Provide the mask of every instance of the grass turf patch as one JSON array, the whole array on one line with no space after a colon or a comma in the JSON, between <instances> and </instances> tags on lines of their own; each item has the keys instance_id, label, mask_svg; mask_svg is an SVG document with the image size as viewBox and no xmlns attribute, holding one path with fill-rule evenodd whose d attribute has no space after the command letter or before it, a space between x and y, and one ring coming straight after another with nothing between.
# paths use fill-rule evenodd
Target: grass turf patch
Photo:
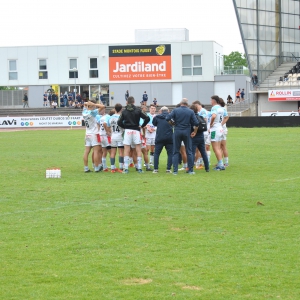
<instances>
[{"instance_id":1,"label":"grass turf patch","mask_svg":"<svg viewBox=\"0 0 300 300\"><path fill-rule=\"evenodd\" d=\"M174 299L297 299L299 294L299 228L300 214L298 186L300 181L299 142L297 138L300 128L230 129L228 139L230 166L226 171L207 173L203 170L197 170L194 177L181 172L176 176L164 173L166 161L165 153L161 159L159 174L148 172L139 174L131 169L128 175L117 173L83 173L83 152L84 132L80 130L0 132L1 155L0 266L0 299ZM45 170L50 167L61 167L62 179L45 179ZM216 162L212 152L212 165Z\"/></svg>"}]
</instances>

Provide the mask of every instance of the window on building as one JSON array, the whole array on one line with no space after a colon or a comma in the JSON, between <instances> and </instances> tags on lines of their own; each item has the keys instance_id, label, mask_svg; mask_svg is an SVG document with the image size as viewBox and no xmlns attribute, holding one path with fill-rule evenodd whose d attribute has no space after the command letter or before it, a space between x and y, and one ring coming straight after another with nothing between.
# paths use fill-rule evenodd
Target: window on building
<instances>
[{"instance_id":1,"label":"window on building","mask_svg":"<svg viewBox=\"0 0 300 300\"><path fill-rule=\"evenodd\" d=\"M78 78L77 60L78 59L69 59L69 78Z\"/></svg>"},{"instance_id":2,"label":"window on building","mask_svg":"<svg viewBox=\"0 0 300 300\"><path fill-rule=\"evenodd\" d=\"M202 55L183 55L182 58L182 75L185 76L198 75L202 75L201 56Z\"/></svg>"},{"instance_id":3,"label":"window on building","mask_svg":"<svg viewBox=\"0 0 300 300\"><path fill-rule=\"evenodd\" d=\"M48 79L47 63L46 59L39 59L39 79Z\"/></svg>"},{"instance_id":4,"label":"window on building","mask_svg":"<svg viewBox=\"0 0 300 300\"><path fill-rule=\"evenodd\" d=\"M17 61L15 60L9 60L9 80L18 80L17 65Z\"/></svg>"},{"instance_id":5,"label":"window on building","mask_svg":"<svg viewBox=\"0 0 300 300\"><path fill-rule=\"evenodd\" d=\"M97 58L90 58L90 64L89 77L92 78L98 78L98 71Z\"/></svg>"}]
</instances>

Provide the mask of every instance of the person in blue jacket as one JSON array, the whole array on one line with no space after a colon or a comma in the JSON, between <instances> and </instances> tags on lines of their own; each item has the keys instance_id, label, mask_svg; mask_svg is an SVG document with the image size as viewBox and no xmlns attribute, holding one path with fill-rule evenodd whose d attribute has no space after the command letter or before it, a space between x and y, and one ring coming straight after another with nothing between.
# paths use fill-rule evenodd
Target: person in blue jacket
<instances>
[{"instance_id":1,"label":"person in blue jacket","mask_svg":"<svg viewBox=\"0 0 300 300\"><path fill-rule=\"evenodd\" d=\"M172 160L173 144L173 127L166 120L166 116L167 116L169 112L168 108L165 106L161 108L161 114L159 114L154 117L152 122L154 126L156 126L155 150L154 155L154 169L153 173L158 173L159 159L159 157L164 146L166 150L168 158L167 162L167 166L166 173L171 173Z\"/></svg>"},{"instance_id":2,"label":"person in blue jacket","mask_svg":"<svg viewBox=\"0 0 300 300\"><path fill-rule=\"evenodd\" d=\"M188 99L184 98L180 103L180 107L174 109L170 114L166 116L166 120L171 122L174 126L173 145L173 174L176 175L178 174L178 159L182 140L185 144L188 161L188 169L187 173L193 175L195 174L193 170L194 163L194 159L192 155L192 142L191 138L196 135L198 128L199 123L194 113L188 106ZM194 128L194 132L191 133L191 126L195 127Z\"/></svg>"}]
</instances>

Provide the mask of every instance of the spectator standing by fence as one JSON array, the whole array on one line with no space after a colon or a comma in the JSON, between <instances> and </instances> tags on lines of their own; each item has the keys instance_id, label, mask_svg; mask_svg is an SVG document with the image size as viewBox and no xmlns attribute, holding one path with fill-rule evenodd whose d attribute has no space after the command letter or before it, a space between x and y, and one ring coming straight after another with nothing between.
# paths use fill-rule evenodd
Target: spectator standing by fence
<instances>
[{"instance_id":1,"label":"spectator standing by fence","mask_svg":"<svg viewBox=\"0 0 300 300\"><path fill-rule=\"evenodd\" d=\"M47 97L48 99L47 91L45 91L45 93L43 95L43 105L44 107L47 106Z\"/></svg>"},{"instance_id":2,"label":"spectator standing by fence","mask_svg":"<svg viewBox=\"0 0 300 300\"><path fill-rule=\"evenodd\" d=\"M240 94L241 98L241 102L242 101L246 100L244 99L245 95L245 92L243 88Z\"/></svg>"},{"instance_id":3,"label":"spectator standing by fence","mask_svg":"<svg viewBox=\"0 0 300 300\"><path fill-rule=\"evenodd\" d=\"M128 89L125 93L125 99L127 102L127 100L129 96L129 92Z\"/></svg>"},{"instance_id":4,"label":"spectator standing by fence","mask_svg":"<svg viewBox=\"0 0 300 300\"><path fill-rule=\"evenodd\" d=\"M27 93L24 93L24 96L22 102L23 100L23 108L27 107L28 109L29 107L28 102L28 98Z\"/></svg>"},{"instance_id":5,"label":"spectator standing by fence","mask_svg":"<svg viewBox=\"0 0 300 300\"><path fill-rule=\"evenodd\" d=\"M253 74L252 78L251 79L253 87L256 91L258 83L258 78L256 74Z\"/></svg>"}]
</instances>

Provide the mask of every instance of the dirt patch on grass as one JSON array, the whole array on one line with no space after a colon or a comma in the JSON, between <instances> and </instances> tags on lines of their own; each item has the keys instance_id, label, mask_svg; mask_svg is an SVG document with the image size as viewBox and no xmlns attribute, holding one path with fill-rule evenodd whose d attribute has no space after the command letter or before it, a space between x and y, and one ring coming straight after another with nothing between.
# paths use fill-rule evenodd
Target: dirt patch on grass
<instances>
[{"instance_id":1,"label":"dirt patch on grass","mask_svg":"<svg viewBox=\"0 0 300 300\"><path fill-rule=\"evenodd\" d=\"M176 227L172 227L171 230L174 231L181 232L182 230L181 229Z\"/></svg>"},{"instance_id":2,"label":"dirt patch on grass","mask_svg":"<svg viewBox=\"0 0 300 300\"><path fill-rule=\"evenodd\" d=\"M186 285L188 286L183 286L182 289L197 290L202 290L203 288L196 286L190 286Z\"/></svg>"},{"instance_id":3,"label":"dirt patch on grass","mask_svg":"<svg viewBox=\"0 0 300 300\"><path fill-rule=\"evenodd\" d=\"M121 282L125 285L139 285L148 284L152 282L152 279L135 278L130 278L128 279L121 280L123 281Z\"/></svg>"}]
</instances>

